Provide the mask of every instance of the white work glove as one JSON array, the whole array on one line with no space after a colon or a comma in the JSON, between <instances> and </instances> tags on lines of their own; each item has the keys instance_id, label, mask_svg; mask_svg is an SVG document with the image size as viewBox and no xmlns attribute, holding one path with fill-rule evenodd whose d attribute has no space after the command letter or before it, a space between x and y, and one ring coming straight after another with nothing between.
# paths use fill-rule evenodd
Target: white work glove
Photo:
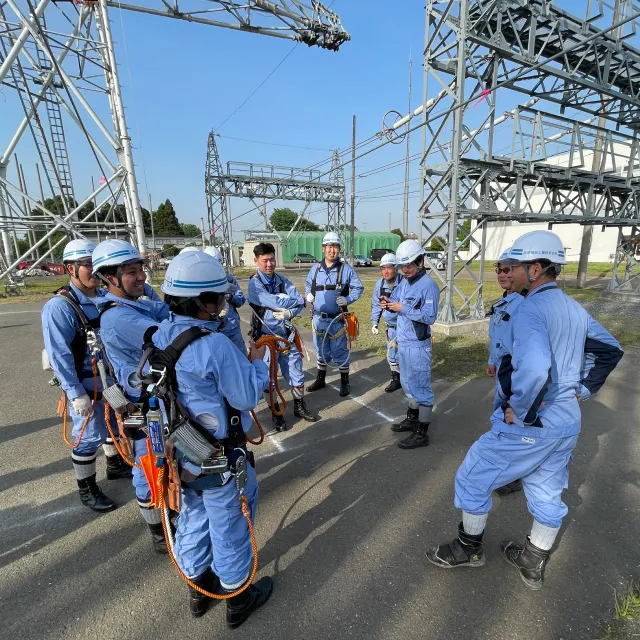
<instances>
[{"instance_id":1,"label":"white work glove","mask_svg":"<svg viewBox=\"0 0 640 640\"><path fill-rule=\"evenodd\" d=\"M290 298L291 297L287 294L285 293L278 293L277 295L276 293L276 298L283 300L286 300Z\"/></svg>"},{"instance_id":2,"label":"white work glove","mask_svg":"<svg viewBox=\"0 0 640 640\"><path fill-rule=\"evenodd\" d=\"M308 293L310 294L307 294L306 299L308 303L313 303L315 299L314 295L312 293Z\"/></svg>"},{"instance_id":3,"label":"white work glove","mask_svg":"<svg viewBox=\"0 0 640 640\"><path fill-rule=\"evenodd\" d=\"M72 402L73 409L75 413L81 416L89 416L93 411L92 401L87 394L85 394L74 399Z\"/></svg>"},{"instance_id":4,"label":"white work glove","mask_svg":"<svg viewBox=\"0 0 640 640\"><path fill-rule=\"evenodd\" d=\"M371 333L374 335L378 335L379 334L379 330L377 325L373 325L371 329Z\"/></svg>"},{"instance_id":5,"label":"white work glove","mask_svg":"<svg viewBox=\"0 0 640 640\"><path fill-rule=\"evenodd\" d=\"M291 312L289 310L280 308L276 311L273 312L273 317L277 320L282 321L286 321L290 320L291 316Z\"/></svg>"},{"instance_id":6,"label":"white work glove","mask_svg":"<svg viewBox=\"0 0 640 640\"><path fill-rule=\"evenodd\" d=\"M346 297L345 297L341 295L336 297L336 303L338 307L346 307L348 303Z\"/></svg>"}]
</instances>

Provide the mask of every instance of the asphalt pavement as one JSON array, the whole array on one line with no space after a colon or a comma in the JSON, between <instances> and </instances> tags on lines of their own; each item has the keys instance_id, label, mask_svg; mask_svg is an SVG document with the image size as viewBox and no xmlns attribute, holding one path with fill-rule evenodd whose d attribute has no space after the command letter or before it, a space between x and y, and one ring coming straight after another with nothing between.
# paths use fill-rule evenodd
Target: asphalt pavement
<instances>
[{"instance_id":1,"label":"asphalt pavement","mask_svg":"<svg viewBox=\"0 0 640 640\"><path fill-rule=\"evenodd\" d=\"M80 505L68 450L62 440L61 421L55 414L59 390L49 387L40 366L41 336L39 311L43 303L0 305L0 637L10 639L112 639L183 638L208 640L242 634L257 639L475 639L578 640L602 636L602 621L612 613L613 590L640 576L637 533L640 522L638 348L630 348L598 397L584 405L584 426L571 469L570 486L564 497L570 508L542 592L530 592L499 556L499 540L513 535L521 540L531 523L522 494L496 498L485 537L488 562L482 570L439 571L425 560L426 546L453 538L460 515L452 507L454 474L472 441L487 429L493 393L490 380L434 383L437 401L428 448L400 451L388 424L406 411L401 391L384 394L389 372L385 361L372 354L354 349L351 398L338 398L338 372L330 372L328 389L307 396L308 406L323 418L314 424L295 421L289 405L285 416L294 426L289 432L269 437L256 450L260 495L256 524L261 575L272 575L276 585L271 601L236 632L226 630L220 603L198 621L189 617L185 589L168 559L152 553L148 531L140 520L131 485L126 481L106 481L102 455L98 461L98 481L120 508L101 517ZM304 333L310 359L304 363L310 380L314 377L311 335ZM259 417L270 422L262 402Z\"/></svg>"}]
</instances>

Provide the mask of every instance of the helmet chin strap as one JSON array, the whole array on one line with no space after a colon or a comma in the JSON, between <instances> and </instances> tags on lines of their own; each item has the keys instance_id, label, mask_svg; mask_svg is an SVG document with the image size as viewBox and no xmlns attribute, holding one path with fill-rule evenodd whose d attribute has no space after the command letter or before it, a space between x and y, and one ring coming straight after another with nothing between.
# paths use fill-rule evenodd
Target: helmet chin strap
<instances>
[{"instance_id":1,"label":"helmet chin strap","mask_svg":"<svg viewBox=\"0 0 640 640\"><path fill-rule=\"evenodd\" d=\"M128 298L133 300L137 300L140 296L134 296L127 292L123 285L122 280L122 266L118 266L116 274L118 284L114 285L106 276L99 272L96 273L97 277L108 287L110 286L114 286L122 292Z\"/></svg>"},{"instance_id":2,"label":"helmet chin strap","mask_svg":"<svg viewBox=\"0 0 640 640\"><path fill-rule=\"evenodd\" d=\"M200 310L208 315L212 321L221 323L221 327L225 320L219 315L215 313L211 313L204 304L198 297L194 299L196 305Z\"/></svg>"},{"instance_id":3,"label":"helmet chin strap","mask_svg":"<svg viewBox=\"0 0 640 640\"><path fill-rule=\"evenodd\" d=\"M526 275L528 284L529 285L522 290L522 295L526 296L531 288L532 285L536 282L551 268L556 269L556 265L552 263L542 269L540 273L536 278L532 279L529 272L529 268L533 263L528 263L523 265Z\"/></svg>"}]
</instances>

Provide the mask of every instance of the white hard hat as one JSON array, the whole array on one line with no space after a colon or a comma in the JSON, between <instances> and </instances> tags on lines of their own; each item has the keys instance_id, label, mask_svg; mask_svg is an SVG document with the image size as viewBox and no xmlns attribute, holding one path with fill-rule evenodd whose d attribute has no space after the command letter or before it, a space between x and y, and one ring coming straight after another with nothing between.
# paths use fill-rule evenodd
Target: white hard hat
<instances>
[{"instance_id":1,"label":"white hard hat","mask_svg":"<svg viewBox=\"0 0 640 640\"><path fill-rule=\"evenodd\" d=\"M511 246L502 252L499 257L497 261L500 264L510 265L519 262L510 257Z\"/></svg>"},{"instance_id":2,"label":"white hard hat","mask_svg":"<svg viewBox=\"0 0 640 640\"><path fill-rule=\"evenodd\" d=\"M63 262L73 262L84 259L91 258L96 246L93 242L85 239L76 239L69 242L65 247L63 253Z\"/></svg>"},{"instance_id":3,"label":"white hard hat","mask_svg":"<svg viewBox=\"0 0 640 640\"><path fill-rule=\"evenodd\" d=\"M220 262L222 262L223 258L222 254L218 248L213 246L207 246L204 250L205 253L211 256Z\"/></svg>"},{"instance_id":4,"label":"white hard hat","mask_svg":"<svg viewBox=\"0 0 640 640\"><path fill-rule=\"evenodd\" d=\"M521 262L534 262L542 260L547 260L554 264L563 265L567 264L563 243L557 234L550 231L542 230L535 230L527 233L518 238L514 243L509 252L509 258Z\"/></svg>"},{"instance_id":5,"label":"white hard hat","mask_svg":"<svg viewBox=\"0 0 640 640\"><path fill-rule=\"evenodd\" d=\"M393 253L386 253L382 258L380 262L380 267L385 266L395 266L397 261L396 259L396 255Z\"/></svg>"},{"instance_id":6,"label":"white hard hat","mask_svg":"<svg viewBox=\"0 0 640 640\"><path fill-rule=\"evenodd\" d=\"M102 241L94 250L92 256L92 265L94 274L104 267L111 266L118 266L145 261L137 249L132 245L126 241L115 239Z\"/></svg>"},{"instance_id":7,"label":"white hard hat","mask_svg":"<svg viewBox=\"0 0 640 640\"><path fill-rule=\"evenodd\" d=\"M415 240L410 239L402 242L398 247L396 251L396 264L400 266L409 264L413 262L420 256L425 254L424 248Z\"/></svg>"},{"instance_id":8,"label":"white hard hat","mask_svg":"<svg viewBox=\"0 0 640 640\"><path fill-rule=\"evenodd\" d=\"M218 261L202 251L181 253L172 260L167 269L161 289L165 294L183 297L196 297L205 292L226 293L228 289L228 283L226 274Z\"/></svg>"},{"instance_id":9,"label":"white hard hat","mask_svg":"<svg viewBox=\"0 0 640 640\"><path fill-rule=\"evenodd\" d=\"M197 251L201 251L202 250L197 247L193 246L189 246L184 248L179 252L180 254Z\"/></svg>"},{"instance_id":10,"label":"white hard hat","mask_svg":"<svg viewBox=\"0 0 640 640\"><path fill-rule=\"evenodd\" d=\"M341 246L341 241L340 237L337 233L333 232L328 232L323 238L322 243L322 247L329 244L333 244Z\"/></svg>"}]
</instances>

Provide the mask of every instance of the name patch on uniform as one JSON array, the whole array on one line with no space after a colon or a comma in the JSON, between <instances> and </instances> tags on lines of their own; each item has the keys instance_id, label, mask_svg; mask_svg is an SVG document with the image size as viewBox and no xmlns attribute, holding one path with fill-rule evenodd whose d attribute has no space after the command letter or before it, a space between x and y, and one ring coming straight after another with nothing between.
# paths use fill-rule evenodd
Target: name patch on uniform
<instances>
[{"instance_id":1,"label":"name patch on uniform","mask_svg":"<svg viewBox=\"0 0 640 640\"><path fill-rule=\"evenodd\" d=\"M523 436L522 439L523 442L531 444L535 444L536 440L534 438L526 437Z\"/></svg>"}]
</instances>

